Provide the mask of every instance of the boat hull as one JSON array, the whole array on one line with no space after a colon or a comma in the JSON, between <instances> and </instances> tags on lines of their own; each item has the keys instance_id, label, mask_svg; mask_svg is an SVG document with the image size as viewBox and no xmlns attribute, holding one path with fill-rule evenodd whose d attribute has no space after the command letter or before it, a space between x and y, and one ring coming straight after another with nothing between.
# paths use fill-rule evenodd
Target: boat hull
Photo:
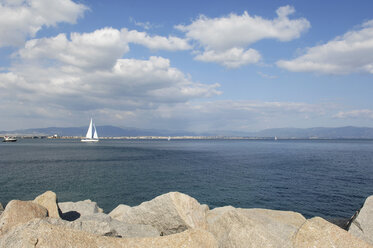
<instances>
[{"instance_id":1,"label":"boat hull","mask_svg":"<svg viewBox=\"0 0 373 248\"><path fill-rule=\"evenodd\" d=\"M90 143L98 142L100 140L96 139L81 139L81 142L85 142Z\"/></svg>"}]
</instances>

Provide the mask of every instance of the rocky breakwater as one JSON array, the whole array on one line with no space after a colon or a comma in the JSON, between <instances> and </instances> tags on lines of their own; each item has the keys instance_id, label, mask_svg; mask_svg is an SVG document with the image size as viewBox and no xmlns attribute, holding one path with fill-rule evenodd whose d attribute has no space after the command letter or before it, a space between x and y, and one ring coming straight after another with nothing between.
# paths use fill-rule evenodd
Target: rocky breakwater
<instances>
[{"instance_id":1,"label":"rocky breakwater","mask_svg":"<svg viewBox=\"0 0 373 248\"><path fill-rule=\"evenodd\" d=\"M122 204L106 215L95 202L88 200L77 202L58 203L56 194L49 191L30 201L14 200L8 203L0 218L0 247L140 247L245 247L287 247L291 248L310 247L373 247L371 229L373 221L371 203L372 198L368 198L364 206L351 221L349 232L318 217L307 220L300 213L262 209L243 209L230 206L217 208L210 210L207 205L202 205L192 197L178 192L170 192L133 207Z\"/></svg>"}]
</instances>

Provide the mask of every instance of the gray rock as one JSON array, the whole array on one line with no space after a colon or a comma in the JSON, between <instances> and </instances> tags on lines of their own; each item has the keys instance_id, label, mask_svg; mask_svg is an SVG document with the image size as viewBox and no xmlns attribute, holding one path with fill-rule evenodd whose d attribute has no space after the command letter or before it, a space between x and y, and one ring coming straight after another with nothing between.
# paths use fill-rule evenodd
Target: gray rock
<instances>
[{"instance_id":1,"label":"gray rock","mask_svg":"<svg viewBox=\"0 0 373 248\"><path fill-rule=\"evenodd\" d=\"M33 202L38 204L44 207L48 210L48 215L49 217L60 218L60 211L58 208L57 201L57 197L55 193L51 191L46 191L46 192L39 196L35 198Z\"/></svg>"},{"instance_id":2,"label":"gray rock","mask_svg":"<svg viewBox=\"0 0 373 248\"><path fill-rule=\"evenodd\" d=\"M293 247L291 241L291 237L296 233L298 229L306 220L301 214L293 212L259 209L241 209L228 206L227 207L217 208L208 212L207 218L208 230L214 235L218 242L220 247L240 247L244 248L257 247L268 247L289 248Z\"/></svg>"},{"instance_id":3,"label":"gray rock","mask_svg":"<svg viewBox=\"0 0 373 248\"><path fill-rule=\"evenodd\" d=\"M33 247L68 247L91 248L137 248L141 247L164 248L168 247L209 248L213 248L217 247L216 241L210 232L200 229L196 229L188 230L184 232L172 235L160 237L130 238L120 238L100 236L69 228L64 225L55 225L48 222L49 219L55 222L63 222L63 220L55 218L49 218L47 219L35 219L15 227L3 236L0 236L0 247L22 248Z\"/></svg>"},{"instance_id":4,"label":"gray rock","mask_svg":"<svg viewBox=\"0 0 373 248\"><path fill-rule=\"evenodd\" d=\"M197 200L187 195L177 192L171 192L154 198L150 201L144 202L138 206L130 207L124 205L120 205L109 214L111 216L116 219L127 223L136 224L150 225L154 227L163 235L167 235L182 232L191 228L206 228L206 213L208 210L208 205L200 205Z\"/></svg>"},{"instance_id":5,"label":"gray rock","mask_svg":"<svg viewBox=\"0 0 373 248\"><path fill-rule=\"evenodd\" d=\"M309 247L324 248L334 247L339 248L372 248L372 246L364 241L352 235L346 231L339 227L319 217L315 217L306 221L292 238L293 247L298 248L311 248Z\"/></svg>"},{"instance_id":6,"label":"gray rock","mask_svg":"<svg viewBox=\"0 0 373 248\"><path fill-rule=\"evenodd\" d=\"M369 196L366 200L362 208L355 215L348 229L348 232L355 236L364 240L373 245L373 196Z\"/></svg>"},{"instance_id":7,"label":"gray rock","mask_svg":"<svg viewBox=\"0 0 373 248\"><path fill-rule=\"evenodd\" d=\"M63 226L72 229L82 231L93 234L101 236L106 236L126 238L139 237L153 237L160 236L160 234L154 227L147 225L128 224L114 219L107 215L102 213L98 213L96 214L83 216L77 220L71 222L59 219L50 218L46 218L46 221L51 224L59 226Z\"/></svg>"},{"instance_id":8,"label":"gray rock","mask_svg":"<svg viewBox=\"0 0 373 248\"><path fill-rule=\"evenodd\" d=\"M61 217L62 219L72 221L77 219L81 217L81 216L90 215L97 213L102 213L103 211L102 209L98 207L97 203L90 200L83 200L85 201L71 202L64 202L58 203L58 205L62 213Z\"/></svg>"},{"instance_id":9,"label":"gray rock","mask_svg":"<svg viewBox=\"0 0 373 248\"><path fill-rule=\"evenodd\" d=\"M0 236L15 226L20 224L25 223L35 218L42 218L47 217L48 213L47 209L39 205L29 201L11 200L7 205L4 211L0 217Z\"/></svg>"}]
</instances>

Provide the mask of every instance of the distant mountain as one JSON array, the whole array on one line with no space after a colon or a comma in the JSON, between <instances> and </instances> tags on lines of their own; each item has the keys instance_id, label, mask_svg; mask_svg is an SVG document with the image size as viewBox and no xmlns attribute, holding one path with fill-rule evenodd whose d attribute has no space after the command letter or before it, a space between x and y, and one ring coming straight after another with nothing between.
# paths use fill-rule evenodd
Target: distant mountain
<instances>
[{"instance_id":1,"label":"distant mountain","mask_svg":"<svg viewBox=\"0 0 373 248\"><path fill-rule=\"evenodd\" d=\"M107 125L105 126L97 126L97 131L100 137L110 137L133 136L181 136L210 135L208 134L198 134L190 132L184 131L177 131L157 130L147 129L127 128L123 128L112 126ZM9 131L0 131L0 134L16 135L46 135L48 136L56 134L60 136L85 136L87 131L87 127L50 127L46 128L40 128L28 129Z\"/></svg>"},{"instance_id":2,"label":"distant mountain","mask_svg":"<svg viewBox=\"0 0 373 248\"><path fill-rule=\"evenodd\" d=\"M345 127L329 128L321 127L309 128L305 129L295 128L286 128L266 129L261 131L256 134L259 137L272 137L276 136L279 138L321 138L332 139L353 138L357 139L362 138L366 138L370 139L373 138L373 128L363 127L359 127L347 126Z\"/></svg>"},{"instance_id":3,"label":"distant mountain","mask_svg":"<svg viewBox=\"0 0 373 248\"><path fill-rule=\"evenodd\" d=\"M349 139L373 139L373 128L348 126L344 127L332 128L319 127L302 129L300 128L284 128L266 129L258 132L244 133L246 132L223 131L213 131L209 133L196 133L185 131L156 130L150 129L123 128L112 126L107 126L97 126L97 130L100 137L111 137L134 136L239 136L265 138L271 138L276 136L279 138L298 138L296 139L309 138L342 139L344 138ZM88 127L68 127L64 128L60 127L50 127L48 128L42 128L7 131L0 131L0 134L27 135L52 135L57 134L61 136L85 136Z\"/></svg>"}]
</instances>

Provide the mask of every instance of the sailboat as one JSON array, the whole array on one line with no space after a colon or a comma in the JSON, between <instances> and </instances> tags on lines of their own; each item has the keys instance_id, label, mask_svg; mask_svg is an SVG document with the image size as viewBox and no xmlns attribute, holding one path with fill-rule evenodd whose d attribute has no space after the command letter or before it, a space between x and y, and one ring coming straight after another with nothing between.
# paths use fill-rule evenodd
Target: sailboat
<instances>
[{"instance_id":1,"label":"sailboat","mask_svg":"<svg viewBox=\"0 0 373 248\"><path fill-rule=\"evenodd\" d=\"M85 138L81 139L82 142L97 142L99 141L97 131L94 123L93 122L92 118L91 118L87 133Z\"/></svg>"}]
</instances>

